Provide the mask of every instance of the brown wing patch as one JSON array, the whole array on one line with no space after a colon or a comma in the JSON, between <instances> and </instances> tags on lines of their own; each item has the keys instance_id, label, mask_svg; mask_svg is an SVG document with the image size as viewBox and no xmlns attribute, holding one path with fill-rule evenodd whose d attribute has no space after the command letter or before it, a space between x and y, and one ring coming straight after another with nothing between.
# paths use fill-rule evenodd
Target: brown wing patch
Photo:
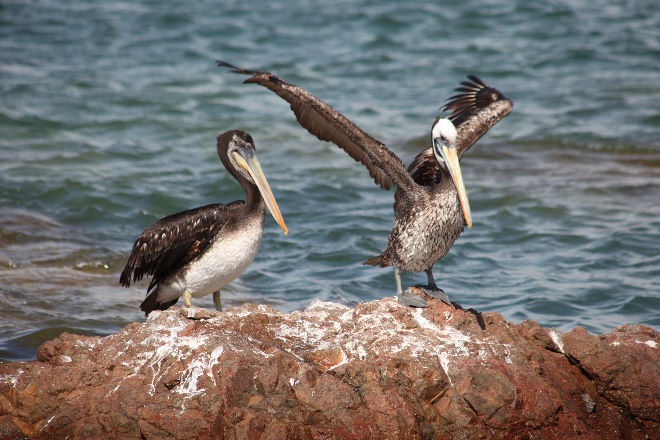
<instances>
[{"instance_id":1,"label":"brown wing patch","mask_svg":"<svg viewBox=\"0 0 660 440\"><path fill-rule=\"evenodd\" d=\"M177 270L203 253L209 245L217 232L228 220L230 212L227 205L217 204L212 204L181 212L164 218L145 230L135 241L130 257L120 276L120 284L126 287L148 275L153 276L152 285L156 283L163 277Z\"/></svg>"},{"instance_id":2,"label":"brown wing patch","mask_svg":"<svg viewBox=\"0 0 660 440\"><path fill-rule=\"evenodd\" d=\"M435 157L431 148L427 148L418 154L411 163L408 168L408 171L417 184L423 186L430 186L439 183L441 179L441 172L439 164Z\"/></svg>"}]
</instances>

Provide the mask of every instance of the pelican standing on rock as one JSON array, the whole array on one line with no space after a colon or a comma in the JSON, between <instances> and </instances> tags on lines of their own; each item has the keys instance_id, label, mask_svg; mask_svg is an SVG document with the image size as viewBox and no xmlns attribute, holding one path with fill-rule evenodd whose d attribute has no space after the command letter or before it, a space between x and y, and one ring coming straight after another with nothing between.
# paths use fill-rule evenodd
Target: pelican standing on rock
<instances>
[{"instance_id":1,"label":"pelican standing on rock","mask_svg":"<svg viewBox=\"0 0 660 440\"><path fill-rule=\"evenodd\" d=\"M144 231L136 240L131 254L120 276L120 283L126 287L148 275L153 276L145 299L140 306L147 316L152 310L164 310L177 302L182 295L186 305L191 306L191 297L200 297L211 293L217 310L221 310L220 289L244 272L255 257L262 240L266 206L287 236L288 231L257 158L254 143L251 136L244 131L232 130L221 134L217 139L217 152L224 166L245 190L245 200L234 201L228 204L212 204L185 211L165 217Z\"/></svg>"},{"instance_id":2,"label":"pelican standing on rock","mask_svg":"<svg viewBox=\"0 0 660 440\"><path fill-rule=\"evenodd\" d=\"M251 75L244 83L256 83L271 90L288 102L300 125L321 140L332 142L347 152L352 158L366 166L376 183L386 190L395 184L394 224L384 253L363 263L383 267L394 266L398 299L404 304L416 307L428 307L427 302L407 289L404 293L401 286L401 271L412 272L426 271L428 284L420 287L428 296L442 299L449 304L448 296L435 284L432 272L433 264L447 253L466 225L470 228L472 223L470 208L462 177L459 161L463 154L496 123L511 112L513 103L497 90L488 86L478 78L470 75L457 90L461 93L450 98L444 109L452 111L449 117L436 119L432 127L431 147L421 152L407 169L399 158L383 144L370 136L348 119L330 106L302 88L288 83L268 72L246 70L219 60L218 66L228 67L235 73Z\"/></svg>"}]
</instances>

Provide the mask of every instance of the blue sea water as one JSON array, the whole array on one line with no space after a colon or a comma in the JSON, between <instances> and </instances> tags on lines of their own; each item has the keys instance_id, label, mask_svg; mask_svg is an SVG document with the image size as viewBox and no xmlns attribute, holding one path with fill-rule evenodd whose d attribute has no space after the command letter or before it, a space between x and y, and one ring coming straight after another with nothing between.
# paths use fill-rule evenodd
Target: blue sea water
<instances>
[{"instance_id":1,"label":"blue sea water","mask_svg":"<svg viewBox=\"0 0 660 440\"><path fill-rule=\"evenodd\" d=\"M260 159L291 233L287 238L269 216L260 253L245 274L223 290L225 306L262 302L282 311L302 309L315 298L350 304L394 295L393 271L359 264L383 251L392 225L393 192L378 190L364 168L332 144L320 142L299 127L287 104L269 91L215 66L215 59L272 72L316 94L387 145L407 163L429 143L430 126L440 108L466 74L476 74L515 102L514 112L498 124L466 154L461 163L475 223L434 268L436 280L454 301L483 312L497 311L516 323L528 318L564 331L580 325L597 334L626 323L642 323L660 329L660 8L655 1L492 1L478 2L315 1L221 2L6 0L0 6L0 360L34 359L38 345L64 332L106 335L144 317L139 308L147 282L125 290L117 279L138 233L161 217L199 205L243 198L242 192L217 159L214 138L226 129L241 128L253 134ZM404 285L426 281L423 274L404 274ZM210 296L195 303L212 307Z\"/></svg>"}]
</instances>

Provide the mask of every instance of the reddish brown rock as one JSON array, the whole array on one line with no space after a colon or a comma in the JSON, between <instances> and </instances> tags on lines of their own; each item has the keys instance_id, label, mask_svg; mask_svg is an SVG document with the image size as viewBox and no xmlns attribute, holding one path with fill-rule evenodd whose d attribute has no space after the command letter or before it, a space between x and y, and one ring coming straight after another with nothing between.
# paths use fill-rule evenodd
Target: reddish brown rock
<instances>
[{"instance_id":1,"label":"reddish brown rock","mask_svg":"<svg viewBox=\"0 0 660 440\"><path fill-rule=\"evenodd\" d=\"M0 438L79 438L376 439L631 439L656 438L660 428L660 339L652 329L642 326L624 326L607 335L594 336L579 328L563 334L528 321L514 326L498 314L459 310L434 300L430 309L408 309L390 298L350 307L315 301L306 311L281 314L265 306L246 305L223 313L192 311L175 308L151 314L146 323L132 323L115 336L93 337L65 334L39 348L38 361L0 364Z\"/></svg>"}]
</instances>

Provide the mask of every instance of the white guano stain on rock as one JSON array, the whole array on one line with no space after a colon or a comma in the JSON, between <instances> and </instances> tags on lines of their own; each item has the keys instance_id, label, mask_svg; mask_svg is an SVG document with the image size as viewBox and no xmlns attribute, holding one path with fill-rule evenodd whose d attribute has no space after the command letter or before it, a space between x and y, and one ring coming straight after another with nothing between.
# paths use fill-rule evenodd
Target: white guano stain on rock
<instances>
[{"instance_id":1,"label":"white guano stain on rock","mask_svg":"<svg viewBox=\"0 0 660 440\"><path fill-rule=\"evenodd\" d=\"M560 336L557 331L553 330L549 330L549 335L552 340L559 349L562 354L564 354L563 343Z\"/></svg>"},{"instance_id":2,"label":"white guano stain on rock","mask_svg":"<svg viewBox=\"0 0 660 440\"><path fill-rule=\"evenodd\" d=\"M185 400L201 393L206 389L200 383L200 378L206 376L211 379L212 383L216 385L212 370L214 365L218 363L224 349L223 345L211 346L209 335L197 333L193 336L183 335L183 331L194 322L177 315L157 312L150 315L148 321L150 325L149 335L138 343L141 347L139 352L132 362L124 362L120 364L132 371L108 394L112 394L121 388L126 379L140 374L151 376L149 395L155 396L157 385L173 366L180 360L187 366L179 378L180 382L171 391L184 396L181 409L185 409Z\"/></svg>"},{"instance_id":3,"label":"white guano stain on rock","mask_svg":"<svg viewBox=\"0 0 660 440\"><path fill-rule=\"evenodd\" d=\"M77 344L82 347L92 349L102 341L101 337L94 338L90 337L84 340L80 339L77 340Z\"/></svg>"},{"instance_id":4,"label":"white guano stain on rock","mask_svg":"<svg viewBox=\"0 0 660 440\"><path fill-rule=\"evenodd\" d=\"M291 313L278 323L274 338L313 350L340 349L341 360L328 369L335 369L354 360L363 361L371 357L395 357L401 353L405 352L416 357L435 356L451 382L451 374L457 374L452 367L455 360L471 356L484 360L489 357L497 356L503 344L497 344L470 336L450 326L439 325L425 318L422 309L403 309L411 319L402 321L393 315L392 310L402 307L394 298L381 300L376 308L369 303L364 303L360 309L352 310L342 305L315 300L305 311ZM509 347L503 347L509 363L513 363Z\"/></svg>"},{"instance_id":5,"label":"white guano stain on rock","mask_svg":"<svg viewBox=\"0 0 660 440\"><path fill-rule=\"evenodd\" d=\"M466 334L453 327L445 325L440 326L423 317L423 309L416 309L413 314L420 327L430 333L430 339L422 342L424 346L429 347L435 352L442 368L452 384L452 373L455 373L451 367L454 360L473 356L482 361L486 361L489 358L500 356L500 352L504 353L505 362L512 364L511 351L512 347L508 344L495 343L486 339L481 339Z\"/></svg>"},{"instance_id":6,"label":"white guano stain on rock","mask_svg":"<svg viewBox=\"0 0 660 440\"><path fill-rule=\"evenodd\" d=\"M24 370L21 368L17 370L16 374L12 375L0 375L0 383L7 383L11 384L11 386L15 388L17 385L20 375L24 373Z\"/></svg>"},{"instance_id":7,"label":"white guano stain on rock","mask_svg":"<svg viewBox=\"0 0 660 440\"><path fill-rule=\"evenodd\" d=\"M204 321L213 326L224 327L228 321L249 323L250 315L264 314L272 324L266 327L274 339L282 341L283 345L274 350L264 351L258 339L248 337L251 352L266 360L280 350L302 361L308 353L327 351L334 354L325 365L326 370L334 370L353 361L364 361L370 358L395 358L399 356L412 356L417 358L436 359L451 383L461 373L453 364L468 357L484 361L491 357L506 356L507 363L512 363L510 348L471 336L450 326L433 322L425 317L423 310L404 307L393 298L359 305L354 310L340 304L315 300L303 311L281 314L266 306L247 306L225 312ZM133 342L139 344L138 353L131 362L121 362L122 366L127 370L123 380L138 375L145 375L149 385L148 394L155 395L158 385L174 366L186 368L177 374L178 382L171 389L172 394L184 396L179 403L183 411L187 400L203 393L209 384L217 386L213 371L214 366L219 363L223 353L247 349L236 347L231 343L213 346L217 334L212 329L202 332L191 330L195 322L178 314L155 312L150 314L147 321L149 333L141 341ZM125 342L113 344L114 350L130 352L131 347ZM121 381L109 394L116 392L122 385ZM286 347L300 347L295 352ZM296 385L292 377L291 386Z\"/></svg>"},{"instance_id":8,"label":"white guano stain on rock","mask_svg":"<svg viewBox=\"0 0 660 440\"><path fill-rule=\"evenodd\" d=\"M656 348L657 344L656 342L652 340L644 341L635 340L635 342L640 344L644 344L652 348Z\"/></svg>"},{"instance_id":9,"label":"white guano stain on rock","mask_svg":"<svg viewBox=\"0 0 660 440\"><path fill-rule=\"evenodd\" d=\"M217 386L212 370L213 366L217 363L225 348L221 345L214 348L211 353L203 352L193 359L186 369L179 386L175 387L173 391L177 393L187 395L184 399L184 404L186 399L203 392L206 388L199 388L198 383L199 378L205 375L212 379L214 386Z\"/></svg>"},{"instance_id":10,"label":"white guano stain on rock","mask_svg":"<svg viewBox=\"0 0 660 440\"><path fill-rule=\"evenodd\" d=\"M341 360L336 364L328 368L328 370L332 370L337 368L347 363L349 358L347 356L344 350L342 349L340 349L341 356Z\"/></svg>"}]
</instances>

